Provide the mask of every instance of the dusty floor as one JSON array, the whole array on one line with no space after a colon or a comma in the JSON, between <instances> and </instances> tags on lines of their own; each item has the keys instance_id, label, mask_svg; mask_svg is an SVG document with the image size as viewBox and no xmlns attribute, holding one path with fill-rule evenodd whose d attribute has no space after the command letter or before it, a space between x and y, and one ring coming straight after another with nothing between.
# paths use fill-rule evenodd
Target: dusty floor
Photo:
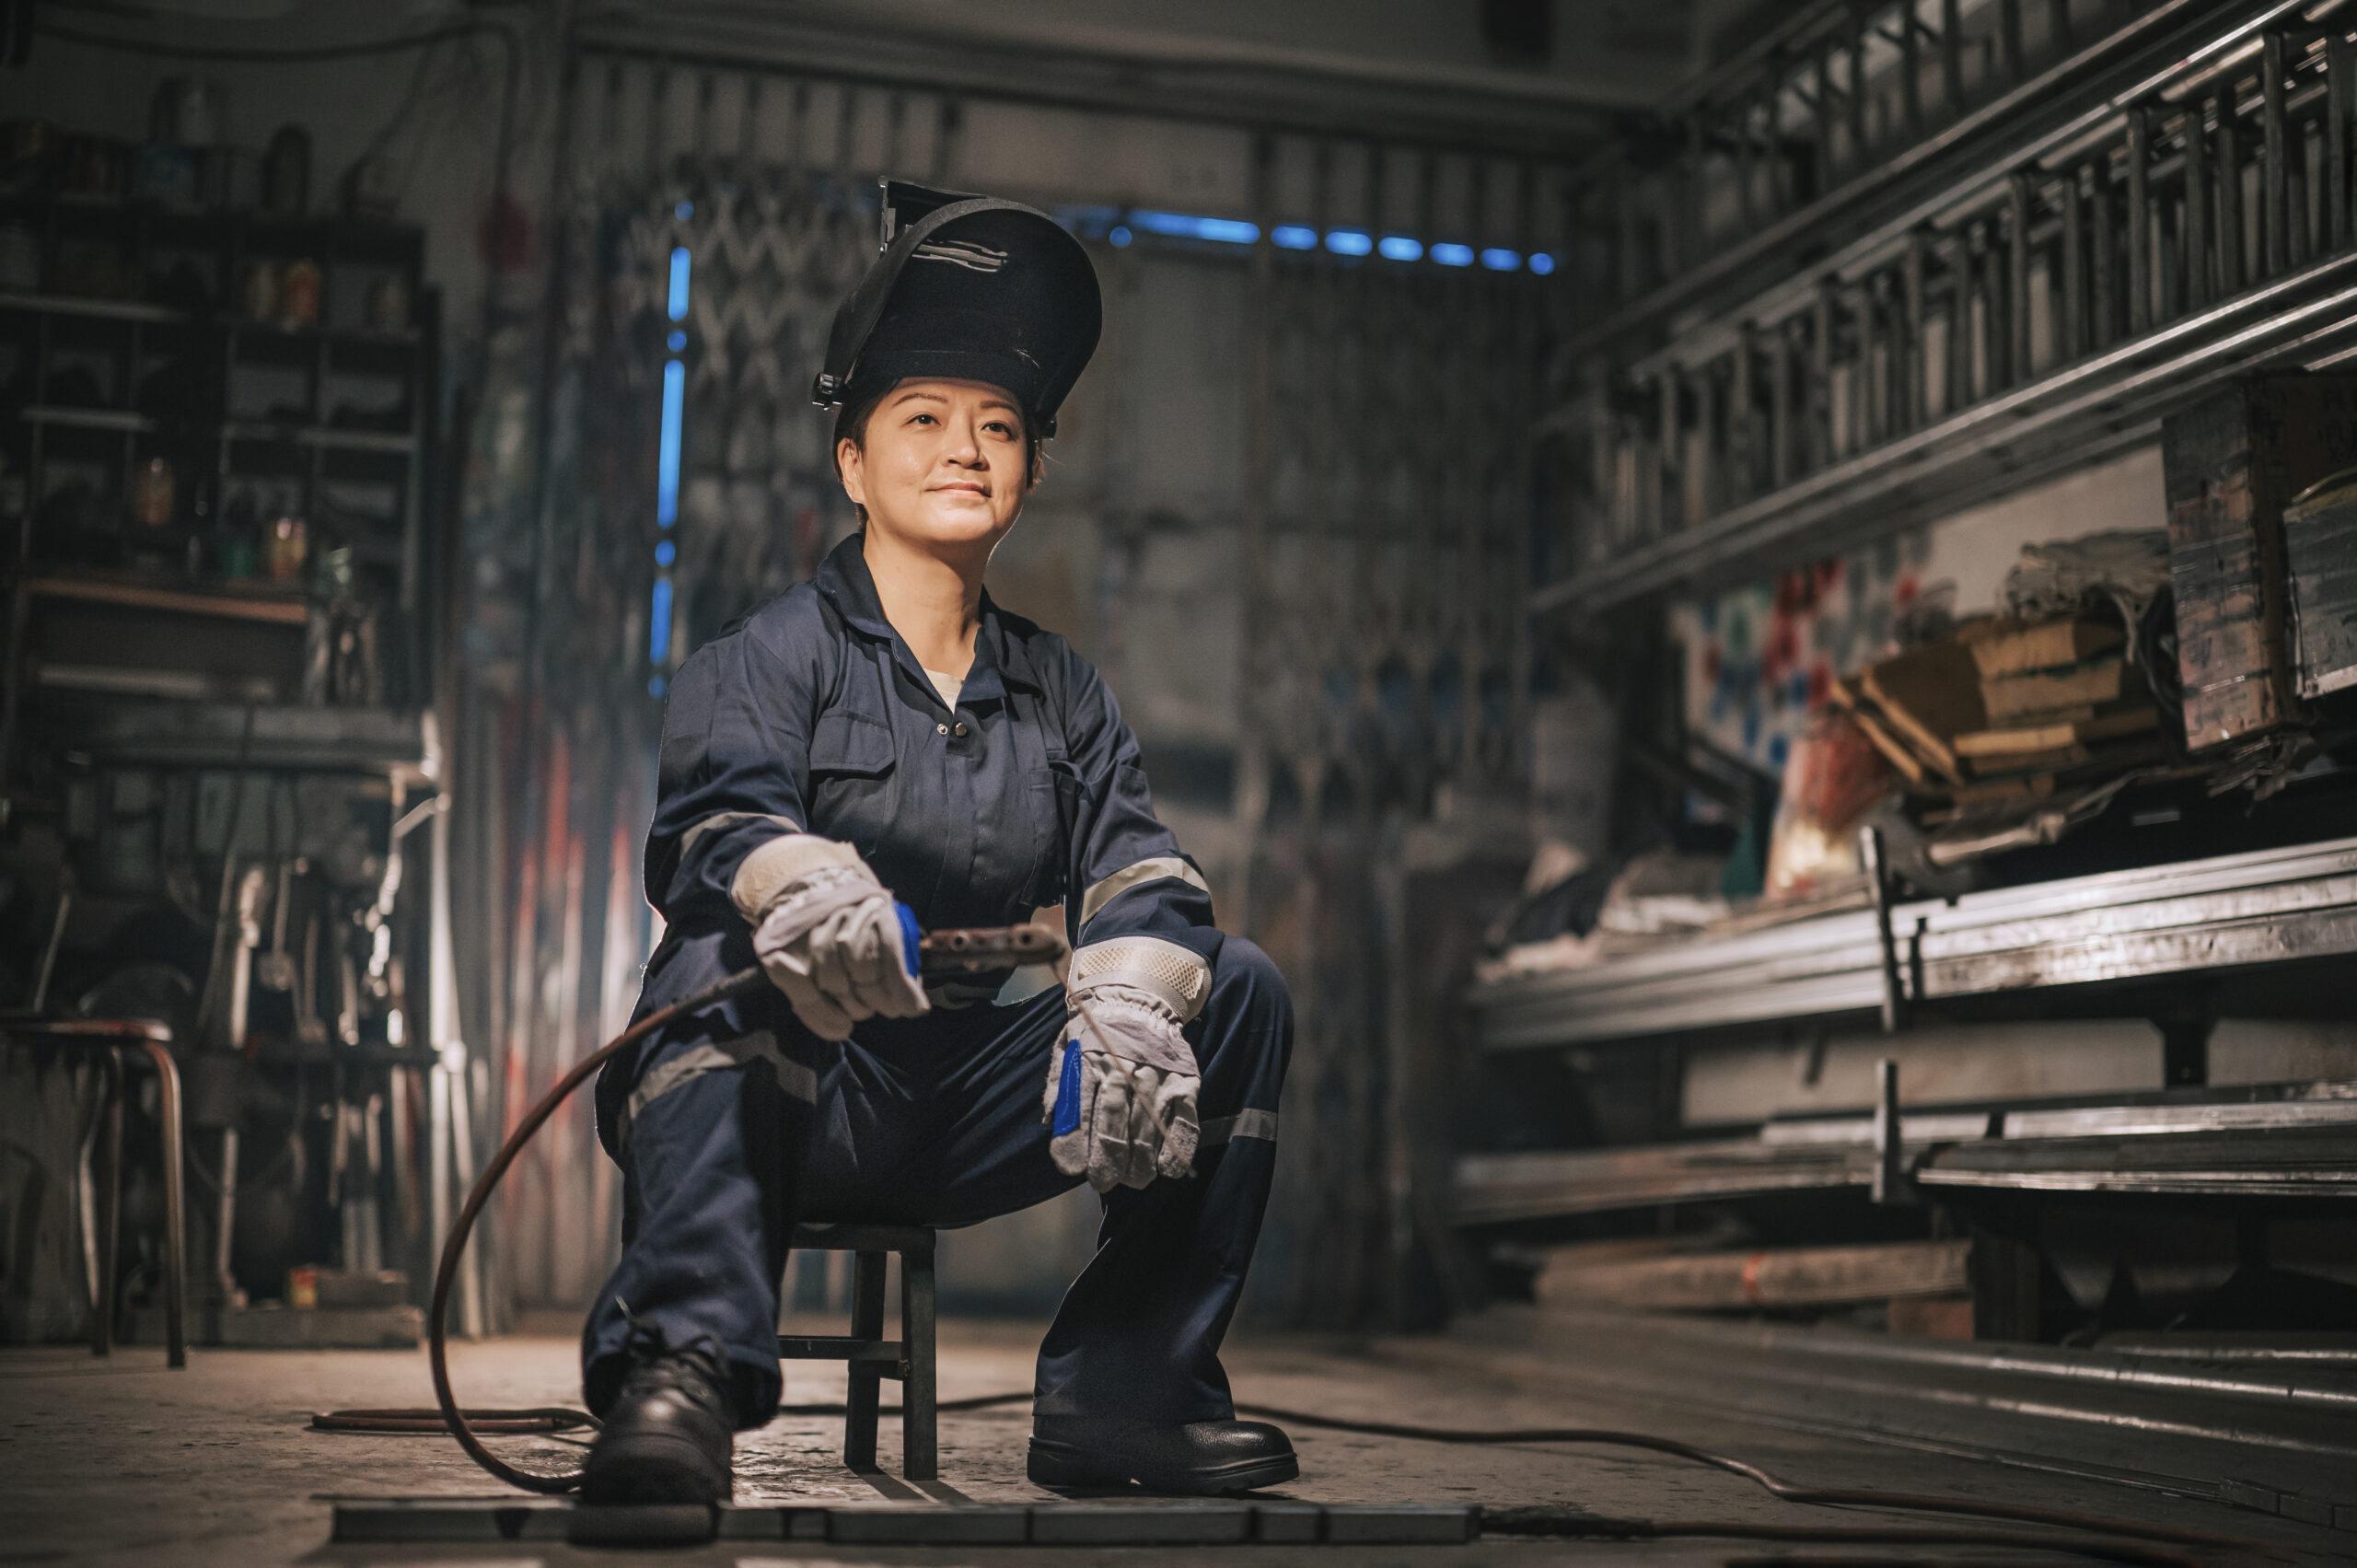
<instances>
[{"instance_id":1,"label":"dusty floor","mask_svg":"<svg viewBox=\"0 0 2357 1568\"><path fill-rule=\"evenodd\" d=\"M447 1439L319 1434L305 1429L315 1409L431 1403L423 1353L193 1352L187 1371L167 1372L155 1348L119 1350L110 1364L64 1347L0 1353L0 1562L186 1564L603 1564L644 1554L568 1548L368 1548L329 1545L327 1494L485 1496L496 1490ZM1933 1491L2129 1515L2279 1542L2262 1561L2323 1562L2319 1536L2258 1516L1966 1460L1866 1446L1606 1397L1526 1369L1488 1377L1467 1368L1461 1340L1449 1349L1415 1341L1244 1340L1227 1356L1241 1400L1352 1417L1447 1425L1589 1424L1640 1428L1738 1454L1786 1476L1826 1483ZM1543 1446L1455 1446L1296 1428L1305 1475L1283 1495L1324 1502L1561 1503L1612 1516L1864 1527L1891 1516L1782 1504L1741 1480L1648 1455ZM1335 1564L1812 1562L2061 1562L2065 1555L1945 1548L1908 1554L1875 1546L1779 1547L1733 1541L1605 1543L1496 1541L1450 1549L1214 1548L1192 1555L1241 1567L1312 1558ZM738 1500L869 1500L922 1496L889 1474L862 1477L841 1467L839 1420L784 1419L738 1443ZM988 1503L1046 1498L1022 1476L1028 1411L1016 1408L942 1418L942 1481L922 1493ZM571 1342L550 1336L461 1346L453 1376L470 1404L577 1403ZM946 1399L1028 1386L1035 1330L1016 1323L945 1323L941 1395ZM987 1550L764 1545L663 1553L683 1562L928 1563L1009 1562ZM1175 1562L1173 1550L1027 1549L1063 1563ZM842 1374L803 1365L789 1374L789 1401L840 1399ZM548 1463L579 1455L545 1439L509 1439L502 1451ZM898 1421L885 1420L887 1469L897 1469Z\"/></svg>"}]
</instances>

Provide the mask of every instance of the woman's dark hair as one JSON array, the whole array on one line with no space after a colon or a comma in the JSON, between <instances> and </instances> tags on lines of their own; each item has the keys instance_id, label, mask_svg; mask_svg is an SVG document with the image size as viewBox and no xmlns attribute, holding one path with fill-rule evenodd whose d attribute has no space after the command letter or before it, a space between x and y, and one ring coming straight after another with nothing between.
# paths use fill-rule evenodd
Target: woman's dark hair
<instances>
[{"instance_id":1,"label":"woman's dark hair","mask_svg":"<svg viewBox=\"0 0 2357 1568\"><path fill-rule=\"evenodd\" d=\"M864 451L866 430L871 415L892 388L888 387L839 406L830 447L830 456L839 452L842 442L848 440ZM1032 422L1027 414L1018 414L1024 431L1026 486L1030 484L1039 464L1042 440L1034 434ZM865 506L853 503L858 522L864 527L867 517Z\"/></svg>"}]
</instances>

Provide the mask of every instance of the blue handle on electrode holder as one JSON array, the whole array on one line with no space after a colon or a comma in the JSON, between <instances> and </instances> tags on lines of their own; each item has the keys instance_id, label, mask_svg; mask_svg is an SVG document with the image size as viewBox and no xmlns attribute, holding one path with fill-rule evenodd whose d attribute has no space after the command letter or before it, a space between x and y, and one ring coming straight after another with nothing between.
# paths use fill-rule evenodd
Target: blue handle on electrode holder
<instances>
[{"instance_id":1,"label":"blue handle on electrode holder","mask_svg":"<svg viewBox=\"0 0 2357 1568\"><path fill-rule=\"evenodd\" d=\"M895 900L895 909L899 917L903 942L904 959L908 974L915 978L920 972L921 929L912 909L905 903Z\"/></svg>"}]
</instances>

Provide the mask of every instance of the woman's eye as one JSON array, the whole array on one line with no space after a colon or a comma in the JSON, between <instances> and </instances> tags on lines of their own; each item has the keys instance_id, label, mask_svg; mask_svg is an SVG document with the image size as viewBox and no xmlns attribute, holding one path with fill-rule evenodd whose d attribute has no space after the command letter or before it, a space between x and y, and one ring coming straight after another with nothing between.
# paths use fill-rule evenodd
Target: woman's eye
<instances>
[{"instance_id":1,"label":"woman's eye","mask_svg":"<svg viewBox=\"0 0 2357 1568\"><path fill-rule=\"evenodd\" d=\"M933 421L935 417L928 412L918 412L910 422L913 424L923 421Z\"/></svg>"},{"instance_id":2,"label":"woman's eye","mask_svg":"<svg viewBox=\"0 0 2357 1568\"><path fill-rule=\"evenodd\" d=\"M989 424L986 428L1003 435L1011 436L1013 433L1011 426L1003 421L993 421Z\"/></svg>"}]
</instances>

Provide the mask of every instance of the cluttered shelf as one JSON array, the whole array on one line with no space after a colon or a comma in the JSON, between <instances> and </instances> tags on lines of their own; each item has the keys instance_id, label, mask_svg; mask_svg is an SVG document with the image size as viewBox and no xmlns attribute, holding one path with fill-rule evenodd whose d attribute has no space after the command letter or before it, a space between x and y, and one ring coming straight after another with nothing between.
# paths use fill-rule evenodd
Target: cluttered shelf
<instances>
[{"instance_id":1,"label":"cluttered shelf","mask_svg":"<svg viewBox=\"0 0 2357 1568\"><path fill-rule=\"evenodd\" d=\"M2299 1085L2162 1092L2102 1102L1909 1110L1898 1121L1898 1154L1910 1181L1926 1188L2293 1198L2347 1197L2357 1188L2357 1081L2331 1080ZM1884 1155L1872 1117L1847 1116L1772 1121L1755 1134L1611 1148L1469 1155L1456 1165L1450 1210L1456 1225L1476 1226L1643 1208L1668 1202L1718 1202L1870 1188Z\"/></svg>"},{"instance_id":2,"label":"cluttered shelf","mask_svg":"<svg viewBox=\"0 0 2357 1568\"><path fill-rule=\"evenodd\" d=\"M2167 526L2025 545L1990 614L1923 613L1885 655L1830 679L1774 782L1701 749L1645 761L1670 784L1714 788L1743 832L1717 854L1673 845L1580 870L1523 900L1472 990L1480 1043L1492 1050L1558 1046L1880 1012L1890 1028L1909 1006L2068 989L2074 1006L2101 986L2282 969L2357 953L2357 469L2348 468L2357 379L2285 373L2244 380L2165 422L2162 449Z\"/></svg>"}]
</instances>

